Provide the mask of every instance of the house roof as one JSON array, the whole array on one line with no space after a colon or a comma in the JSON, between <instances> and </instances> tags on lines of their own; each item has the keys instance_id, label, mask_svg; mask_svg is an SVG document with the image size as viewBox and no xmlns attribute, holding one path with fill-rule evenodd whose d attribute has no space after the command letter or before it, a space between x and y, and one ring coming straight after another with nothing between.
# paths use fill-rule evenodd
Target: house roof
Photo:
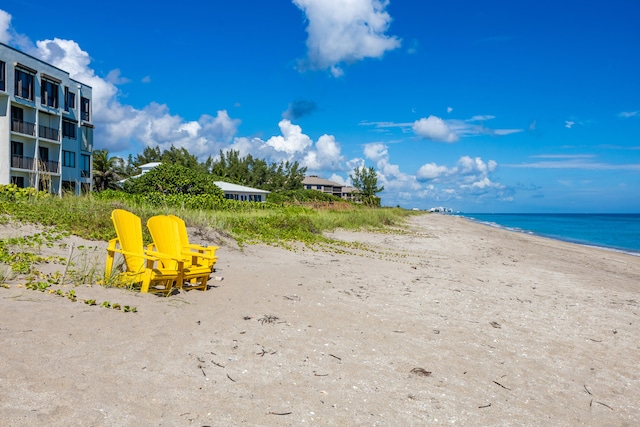
<instances>
[{"instance_id":1,"label":"house roof","mask_svg":"<svg viewBox=\"0 0 640 427\"><path fill-rule=\"evenodd\" d=\"M145 170L149 170L154 168L162 164L162 162L151 162L149 163L148 163L138 166L138 168Z\"/></svg>"},{"instance_id":2,"label":"house roof","mask_svg":"<svg viewBox=\"0 0 640 427\"><path fill-rule=\"evenodd\" d=\"M214 184L220 188L225 192L245 193L260 194L268 194L271 192L264 190L258 189L240 185L225 182L221 181L215 181Z\"/></svg>"},{"instance_id":3,"label":"house roof","mask_svg":"<svg viewBox=\"0 0 640 427\"><path fill-rule=\"evenodd\" d=\"M324 186L343 187L343 185L339 183L335 182L315 176L307 176L303 179L302 183L305 185L320 185Z\"/></svg>"}]
</instances>

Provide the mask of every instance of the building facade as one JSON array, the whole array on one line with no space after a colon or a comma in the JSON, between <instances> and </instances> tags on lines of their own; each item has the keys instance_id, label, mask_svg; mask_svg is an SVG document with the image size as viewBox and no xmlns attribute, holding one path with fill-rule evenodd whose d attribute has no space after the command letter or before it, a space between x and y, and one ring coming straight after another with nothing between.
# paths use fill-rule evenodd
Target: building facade
<instances>
[{"instance_id":1,"label":"building facade","mask_svg":"<svg viewBox=\"0 0 640 427\"><path fill-rule=\"evenodd\" d=\"M253 188L221 181L216 181L213 183L222 190L225 198L231 200L259 202L266 202L266 198L269 191Z\"/></svg>"},{"instance_id":2,"label":"building facade","mask_svg":"<svg viewBox=\"0 0 640 427\"><path fill-rule=\"evenodd\" d=\"M92 180L93 123L92 110L92 88L84 83L71 79L67 72L4 44L0 43L0 184L14 183L19 187L33 187L56 194L62 194L63 190L78 194L91 190Z\"/></svg>"},{"instance_id":3,"label":"building facade","mask_svg":"<svg viewBox=\"0 0 640 427\"><path fill-rule=\"evenodd\" d=\"M359 200L359 192L356 188L348 186L344 186L340 184L314 175L304 177L302 183L305 189L316 190L339 197L346 200L353 201Z\"/></svg>"}]
</instances>

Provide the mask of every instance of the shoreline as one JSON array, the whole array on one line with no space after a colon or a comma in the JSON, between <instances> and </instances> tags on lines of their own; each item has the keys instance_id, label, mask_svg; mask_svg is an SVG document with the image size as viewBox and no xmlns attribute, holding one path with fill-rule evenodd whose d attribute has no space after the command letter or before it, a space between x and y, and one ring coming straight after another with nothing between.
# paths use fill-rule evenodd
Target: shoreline
<instances>
[{"instance_id":1,"label":"shoreline","mask_svg":"<svg viewBox=\"0 0 640 427\"><path fill-rule=\"evenodd\" d=\"M620 247L568 237L557 235L539 232L523 228L513 226L507 226L496 222L477 219L471 216L466 216L462 214L455 214L455 216L466 219L472 222L499 229L536 236L587 247L603 249L640 257L640 249L636 249ZM575 215L577 214L499 214L502 215ZM628 215L626 214L603 214L606 215ZM580 214L587 216L592 214ZM481 214L484 215L491 215L489 214ZM471 215L475 214L467 214ZM601 214L593 214L597 215Z\"/></svg>"},{"instance_id":2,"label":"shoreline","mask_svg":"<svg viewBox=\"0 0 640 427\"><path fill-rule=\"evenodd\" d=\"M78 298L94 298L138 307L135 314L94 307L22 288L0 289L0 359L0 417L8 426L31 425L284 425L634 425L640 423L639 395L640 329L640 258L632 256L489 227L451 216L427 215L409 218L407 228L396 233L336 231L328 235L344 243L311 250L301 245L289 250L263 245L240 248L228 243L220 248L216 274L225 278L205 292L193 291L166 298L95 286L76 286Z\"/></svg>"}]
</instances>

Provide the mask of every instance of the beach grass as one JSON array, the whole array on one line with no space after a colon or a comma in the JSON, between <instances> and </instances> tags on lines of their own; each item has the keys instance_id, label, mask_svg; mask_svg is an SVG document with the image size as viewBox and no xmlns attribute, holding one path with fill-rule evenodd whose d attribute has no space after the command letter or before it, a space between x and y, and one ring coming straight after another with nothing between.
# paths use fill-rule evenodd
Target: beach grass
<instances>
[{"instance_id":1,"label":"beach grass","mask_svg":"<svg viewBox=\"0 0 640 427\"><path fill-rule=\"evenodd\" d=\"M167 206L160 207L124 199L103 199L92 195L55 197L32 192L16 197L15 192L8 193L0 191L0 213L17 221L49 226L91 240L108 240L116 236L110 217L112 210L118 208L129 210L139 216L144 224L151 216L161 214L174 214L184 219L188 226L220 232L233 238L239 243L271 243L295 241L309 243L325 241L321 233L339 228L353 230L379 230L402 224L405 218L416 213L399 208L373 208L358 206L348 210L315 209L303 206L270 204L266 205L255 203L253 208L238 210L198 210ZM150 241L150 236L143 226L145 241Z\"/></svg>"}]
</instances>

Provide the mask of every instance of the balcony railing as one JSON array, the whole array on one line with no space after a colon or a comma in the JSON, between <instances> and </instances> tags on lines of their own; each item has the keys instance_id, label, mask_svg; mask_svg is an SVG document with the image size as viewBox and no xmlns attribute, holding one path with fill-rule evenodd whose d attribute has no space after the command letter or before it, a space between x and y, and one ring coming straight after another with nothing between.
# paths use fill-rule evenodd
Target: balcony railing
<instances>
[{"instance_id":1,"label":"balcony railing","mask_svg":"<svg viewBox=\"0 0 640 427\"><path fill-rule=\"evenodd\" d=\"M12 124L11 129L12 131L21 133L33 136L35 136L35 125L36 124L16 119L12 119Z\"/></svg>"},{"instance_id":2,"label":"balcony railing","mask_svg":"<svg viewBox=\"0 0 640 427\"><path fill-rule=\"evenodd\" d=\"M84 178L89 178L90 176L90 171L88 170L81 170L81 177Z\"/></svg>"},{"instance_id":3,"label":"balcony railing","mask_svg":"<svg viewBox=\"0 0 640 427\"><path fill-rule=\"evenodd\" d=\"M59 130L53 128L47 127L43 125L39 125L39 135L41 138L45 138L51 140L59 141Z\"/></svg>"},{"instance_id":4,"label":"balcony railing","mask_svg":"<svg viewBox=\"0 0 640 427\"><path fill-rule=\"evenodd\" d=\"M41 160L40 163L40 171L44 172L55 173L59 173L60 169L59 162L55 161L46 160Z\"/></svg>"},{"instance_id":5,"label":"balcony railing","mask_svg":"<svg viewBox=\"0 0 640 427\"><path fill-rule=\"evenodd\" d=\"M22 155L12 155L12 158L11 167L29 170L33 170L34 158L21 156Z\"/></svg>"}]
</instances>

